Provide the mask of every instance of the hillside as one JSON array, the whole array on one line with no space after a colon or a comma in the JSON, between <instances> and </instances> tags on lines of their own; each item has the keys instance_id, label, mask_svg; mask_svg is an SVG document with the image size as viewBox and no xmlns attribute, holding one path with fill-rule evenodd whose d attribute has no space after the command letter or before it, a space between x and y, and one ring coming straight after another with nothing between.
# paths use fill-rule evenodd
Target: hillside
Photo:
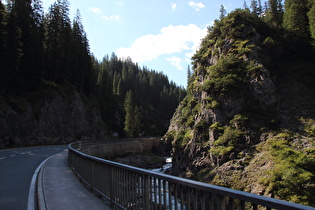
<instances>
[{"instance_id":1,"label":"hillside","mask_svg":"<svg viewBox=\"0 0 315 210\"><path fill-rule=\"evenodd\" d=\"M315 206L315 71L315 53L312 43L311 34L298 34L274 22L267 10L267 15L263 16L247 9L237 9L226 16L222 16L213 26L209 28L208 34L203 40L199 49L193 58L194 72L189 82L188 93L177 109L172 119L169 129L164 138L167 147L171 150L173 157L173 165L172 174L227 187L304 204Z\"/></svg>"},{"instance_id":2,"label":"hillside","mask_svg":"<svg viewBox=\"0 0 315 210\"><path fill-rule=\"evenodd\" d=\"M90 51L88 39L83 27L81 15L78 9L72 22L69 16L69 0L56 1L49 7L48 11L43 11L42 1L22 0L13 0L6 3L0 2L0 144L0 148L43 144L62 143L86 139L95 140L102 140L106 138L149 136L162 136L167 130L170 119L179 103L186 94L186 90L168 79L163 73L140 66L132 62L130 58L123 59L119 58L113 53L110 58L107 54L101 61L96 59Z\"/></svg>"},{"instance_id":3,"label":"hillside","mask_svg":"<svg viewBox=\"0 0 315 210\"><path fill-rule=\"evenodd\" d=\"M58 87L52 86L48 86L37 92L22 92L19 94L13 94L2 96L0 94L0 148L17 147L58 144L65 144L81 140L103 140L109 138L110 133L102 119L99 109L94 105L88 102L85 96L81 96L72 86L64 86Z\"/></svg>"}]
</instances>

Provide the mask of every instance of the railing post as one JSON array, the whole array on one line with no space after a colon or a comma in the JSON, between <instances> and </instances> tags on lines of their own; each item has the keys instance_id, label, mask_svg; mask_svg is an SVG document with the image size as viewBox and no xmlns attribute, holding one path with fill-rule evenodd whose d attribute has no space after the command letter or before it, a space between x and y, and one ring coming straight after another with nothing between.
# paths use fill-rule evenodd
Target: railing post
<instances>
[{"instance_id":1,"label":"railing post","mask_svg":"<svg viewBox=\"0 0 315 210\"><path fill-rule=\"evenodd\" d=\"M164 198L163 205L163 209L166 209L167 205L166 202L167 204L166 191L167 193L166 182L164 179L163 181L163 200Z\"/></svg>"},{"instance_id":2,"label":"railing post","mask_svg":"<svg viewBox=\"0 0 315 210\"><path fill-rule=\"evenodd\" d=\"M91 189L91 193L93 191L94 183L94 162L91 162L91 184L90 182Z\"/></svg>"},{"instance_id":3,"label":"railing post","mask_svg":"<svg viewBox=\"0 0 315 210\"><path fill-rule=\"evenodd\" d=\"M113 186L114 180L114 174L113 169L115 168L111 167L110 168L110 174L109 172L110 180L110 184L109 182L110 188L110 196L109 196L110 198L111 208L114 208L114 202L115 198L114 191L114 184Z\"/></svg>"},{"instance_id":4,"label":"railing post","mask_svg":"<svg viewBox=\"0 0 315 210\"><path fill-rule=\"evenodd\" d=\"M168 186L169 198L169 209L172 209L172 205L173 201L172 196L172 189L173 191L172 187L172 183L168 182Z\"/></svg>"},{"instance_id":5,"label":"railing post","mask_svg":"<svg viewBox=\"0 0 315 210\"><path fill-rule=\"evenodd\" d=\"M144 181L144 205L145 209L150 209L149 200L150 196L149 181L148 177L146 174L144 177L143 175Z\"/></svg>"}]
</instances>

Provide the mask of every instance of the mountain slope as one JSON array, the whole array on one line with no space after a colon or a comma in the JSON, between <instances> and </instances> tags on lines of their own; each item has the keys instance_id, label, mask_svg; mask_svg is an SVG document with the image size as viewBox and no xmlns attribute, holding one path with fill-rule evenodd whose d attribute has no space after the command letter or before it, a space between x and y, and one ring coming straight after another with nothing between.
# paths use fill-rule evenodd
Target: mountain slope
<instances>
[{"instance_id":1,"label":"mountain slope","mask_svg":"<svg viewBox=\"0 0 315 210\"><path fill-rule=\"evenodd\" d=\"M173 117L168 132L164 137L167 147L172 148L173 158L173 174L219 185L274 197L309 205L315 205L314 195L315 189L315 142L314 138L315 126L314 61L310 58L315 55L311 45L300 47L292 41L284 30L269 25L256 15L246 10L235 10L227 16L216 22L202 42L199 51L193 56L194 73L189 82L188 94L178 107Z\"/></svg>"},{"instance_id":2,"label":"mountain slope","mask_svg":"<svg viewBox=\"0 0 315 210\"><path fill-rule=\"evenodd\" d=\"M53 144L64 144L82 140L104 140L109 138L109 132L104 122L102 121L99 109L84 96L80 95L73 86L47 86L39 91L25 92L20 94L0 95L0 148L16 147L40 145Z\"/></svg>"}]
</instances>

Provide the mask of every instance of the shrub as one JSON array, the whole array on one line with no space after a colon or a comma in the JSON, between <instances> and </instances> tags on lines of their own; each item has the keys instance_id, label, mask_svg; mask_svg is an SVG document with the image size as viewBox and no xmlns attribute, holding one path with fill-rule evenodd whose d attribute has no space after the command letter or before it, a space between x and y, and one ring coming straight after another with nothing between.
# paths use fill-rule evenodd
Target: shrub
<instances>
[{"instance_id":1,"label":"shrub","mask_svg":"<svg viewBox=\"0 0 315 210\"><path fill-rule=\"evenodd\" d=\"M238 90L243 87L245 82L246 82L246 76L244 68L244 64L242 60L238 59L237 57L233 55L229 55L223 59L223 58L218 61L217 65L210 66L208 69L208 73L210 74L210 78L205 82L202 89L205 91L210 92L214 91L215 92L222 93L234 91Z\"/></svg>"},{"instance_id":2,"label":"shrub","mask_svg":"<svg viewBox=\"0 0 315 210\"><path fill-rule=\"evenodd\" d=\"M268 190L278 198L306 205L315 205L315 148L309 149L305 152L295 150L290 147L290 141L293 139L290 133L284 132L286 133L280 133L274 137L267 140L263 148L263 149L269 153L270 157L274 162L274 168L269 171L269 176L262 181L267 186Z\"/></svg>"},{"instance_id":3,"label":"shrub","mask_svg":"<svg viewBox=\"0 0 315 210\"><path fill-rule=\"evenodd\" d=\"M304 119L302 118L301 120L305 125L304 129L307 134L313 137L315 136L315 120L313 119Z\"/></svg>"},{"instance_id":4,"label":"shrub","mask_svg":"<svg viewBox=\"0 0 315 210\"><path fill-rule=\"evenodd\" d=\"M239 140L243 132L240 131L227 126L224 130L223 134L215 141L213 143L213 147L209 151L215 155L220 156L228 155L227 154L232 152L235 148L239 142Z\"/></svg>"}]
</instances>

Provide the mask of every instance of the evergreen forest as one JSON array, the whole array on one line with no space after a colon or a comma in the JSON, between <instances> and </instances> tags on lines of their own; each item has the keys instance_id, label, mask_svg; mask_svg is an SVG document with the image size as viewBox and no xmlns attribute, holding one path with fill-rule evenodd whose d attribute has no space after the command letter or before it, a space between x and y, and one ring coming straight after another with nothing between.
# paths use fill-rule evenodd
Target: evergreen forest
<instances>
[{"instance_id":1,"label":"evergreen forest","mask_svg":"<svg viewBox=\"0 0 315 210\"><path fill-rule=\"evenodd\" d=\"M90 51L88 39L83 26L79 9L72 21L69 15L69 0L58 0L49 7L48 12L44 12L41 0L9 0L5 2L0 1L0 96L12 102L17 107L23 106L21 98L31 94L33 98L39 97L45 90L54 88L65 92L70 89L78 92L90 103L99 108L102 119L105 123L107 132L112 134L116 133L121 137L156 136L161 136L166 132L171 118L178 104L186 94L186 90L172 82L162 73L138 65L128 58L124 59L118 58L114 53L110 56L106 55L101 61L97 60Z\"/></svg>"}]
</instances>

